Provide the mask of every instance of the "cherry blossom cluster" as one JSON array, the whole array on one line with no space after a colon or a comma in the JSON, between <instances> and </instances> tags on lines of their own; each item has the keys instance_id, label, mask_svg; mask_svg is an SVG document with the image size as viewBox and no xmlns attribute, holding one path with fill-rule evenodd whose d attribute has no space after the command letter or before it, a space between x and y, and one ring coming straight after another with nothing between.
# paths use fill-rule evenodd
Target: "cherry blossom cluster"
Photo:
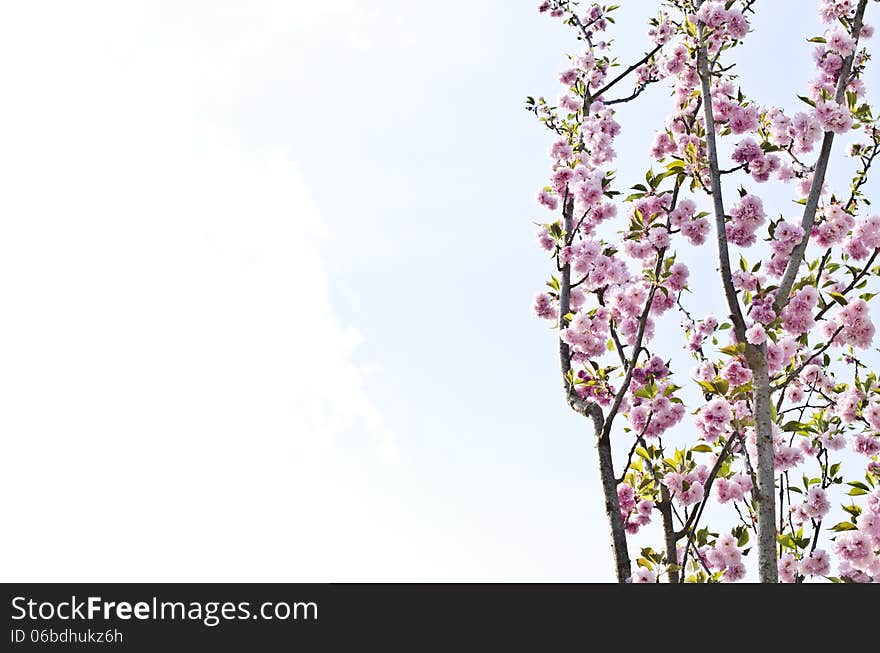
<instances>
[{"instance_id":1,"label":"cherry blossom cluster","mask_svg":"<svg viewBox=\"0 0 880 653\"><path fill-rule=\"evenodd\" d=\"M602 438L614 439L625 455L614 498L620 526L629 537L645 537L657 527L676 538L676 550L642 556L628 580L637 584L666 578L698 582L733 582L748 577L749 537L757 534L758 405L754 351L760 352L772 406L767 434L776 481L773 496L778 514L776 572L783 583L828 578L835 581L880 582L880 385L869 368L875 333L869 284L880 272L880 215L866 215L865 183L880 146L876 117L867 103L864 72L870 60L864 45L874 32L863 20L865 0L819 0L819 15L829 28L809 40L815 76L789 107L768 106L748 96L732 67L722 63L749 36L753 1L669 0L649 22L646 57L618 74L606 35L614 8L565 0L544 0L538 10L571 25L580 45L557 77L563 88L556 103L530 97L527 106L552 134L547 183L537 191L537 202L554 217L538 225L537 243L553 260L555 272L534 302L534 313L556 326L563 353L563 374L572 407L588 415L591 403L601 409ZM650 85L662 82L672 90L672 108L648 150L655 167L631 181L614 169L615 143L622 130L616 106L637 99ZM711 242L720 244L740 267L725 273L741 319L692 318L686 305L691 273L686 256ZM688 389L679 386L666 351L672 338L657 338L663 315L683 313L684 348L697 360ZM860 135L848 153L858 166L850 185L835 189L818 163L833 141ZM774 181L790 195L798 211L777 217L761 190ZM716 216L712 186L720 181L739 185L739 197ZM714 139L730 139L728 162L710 145L709 122L714 121ZM700 50L711 74L701 80ZM682 433L689 433L692 441L681 448ZM631 89L621 88L628 74Z\"/></svg>"}]
</instances>

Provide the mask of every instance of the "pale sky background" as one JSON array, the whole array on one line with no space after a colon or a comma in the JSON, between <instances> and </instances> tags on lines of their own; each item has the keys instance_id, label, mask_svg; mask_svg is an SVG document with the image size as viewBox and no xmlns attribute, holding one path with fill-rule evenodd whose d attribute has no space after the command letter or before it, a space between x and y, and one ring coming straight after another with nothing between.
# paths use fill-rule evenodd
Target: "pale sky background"
<instances>
[{"instance_id":1,"label":"pale sky background","mask_svg":"<svg viewBox=\"0 0 880 653\"><path fill-rule=\"evenodd\" d=\"M533 221L547 218L533 200L547 173L548 134L521 108L526 94L558 96L557 74L576 45L565 27L536 13L537 0L337 0L329 2L290 0L84 0L80 2L0 2L0 306L0 484L4 533L0 541L0 580L109 581L612 580L593 446L587 423L568 413L561 399L552 332L529 309L551 268L533 240ZM814 2L764 0L741 62L744 87L763 101L793 107L811 72L807 37L820 33ZM650 140L669 109L668 91L655 87L642 103L621 110L620 160L627 186L643 177ZM647 21L657 2L623 0L615 33L624 62L648 48ZM711 265L694 268L697 315L719 310ZM779 210L791 211L790 197L779 197ZM674 316L664 327L678 335Z\"/></svg>"}]
</instances>

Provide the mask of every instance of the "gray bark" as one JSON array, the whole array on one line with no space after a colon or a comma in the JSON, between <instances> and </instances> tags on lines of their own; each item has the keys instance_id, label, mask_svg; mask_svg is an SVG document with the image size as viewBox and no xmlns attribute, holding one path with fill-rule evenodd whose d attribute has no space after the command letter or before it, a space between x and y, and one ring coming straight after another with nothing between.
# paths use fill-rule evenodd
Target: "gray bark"
<instances>
[{"instance_id":1,"label":"gray bark","mask_svg":"<svg viewBox=\"0 0 880 653\"><path fill-rule=\"evenodd\" d=\"M571 370L570 348L560 337L559 344L560 365L562 373L566 400L574 411L591 419L596 440L601 485L604 498L605 510L611 536L612 553L614 558L616 576L618 583L625 583L631 574L631 567L624 524L621 518L610 438L610 434L606 433L604 416L600 407L592 402L585 402L575 393L568 380L568 376ZM560 312L558 326L561 333L566 326L565 316L570 312L571 268L569 263L563 267L560 288ZM574 228L573 212L574 208L574 199L566 196L563 207L563 218L566 234L570 236Z\"/></svg>"},{"instance_id":2,"label":"gray bark","mask_svg":"<svg viewBox=\"0 0 880 653\"><path fill-rule=\"evenodd\" d=\"M775 487L774 456L770 415L771 397L765 350L747 345L747 361L753 373L755 426L757 441L757 458L756 473L758 486L755 491L758 513L758 542L759 578L762 583L778 583L778 573L776 561ZM726 223L711 95L711 73L709 66L707 49L703 41L704 27L701 23L699 27L700 44L698 55L698 67L703 98L705 127L719 258L719 268L725 296L738 341L745 342L745 323L736 291L733 285L726 231Z\"/></svg>"},{"instance_id":3,"label":"gray bark","mask_svg":"<svg viewBox=\"0 0 880 653\"><path fill-rule=\"evenodd\" d=\"M755 466L757 485L754 491L758 514L758 550L759 580L763 583L778 583L777 550L777 530L775 522L775 488L774 449L772 440L771 395L768 367L764 347L759 348L749 345L747 349L747 359L753 375L755 428L756 434L757 461Z\"/></svg>"},{"instance_id":4,"label":"gray bark","mask_svg":"<svg viewBox=\"0 0 880 653\"><path fill-rule=\"evenodd\" d=\"M834 132L826 132L816 164L812 184L805 207L801 225L805 234L792 253L776 294L774 305L777 314L787 305L790 291L795 281L806 251L821 197L821 190L826 178L827 169L835 137ZM835 94L835 100L838 104L845 102L846 90L852 70L855 52L844 60ZM852 25L851 34L858 46L859 35L864 21L864 16L868 0L860 0Z\"/></svg>"}]
</instances>

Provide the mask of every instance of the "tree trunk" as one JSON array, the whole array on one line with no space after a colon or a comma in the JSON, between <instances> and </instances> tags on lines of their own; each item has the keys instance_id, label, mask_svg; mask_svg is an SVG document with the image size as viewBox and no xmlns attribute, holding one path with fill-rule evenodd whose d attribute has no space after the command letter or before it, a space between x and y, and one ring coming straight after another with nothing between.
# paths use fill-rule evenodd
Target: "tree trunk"
<instances>
[{"instance_id":1,"label":"tree trunk","mask_svg":"<svg viewBox=\"0 0 880 653\"><path fill-rule=\"evenodd\" d=\"M614 472L612 451L610 437L603 432L603 422L598 406L592 404L597 410L591 412L597 439L597 445L600 475L605 502L605 509L611 533L612 552L614 557L617 581L624 584L631 575L631 569L626 534L621 516L620 507L617 491L617 483Z\"/></svg>"},{"instance_id":2,"label":"tree trunk","mask_svg":"<svg viewBox=\"0 0 880 653\"><path fill-rule=\"evenodd\" d=\"M777 552L777 530L775 520L775 485L774 450L772 438L771 395L769 376L765 348L747 345L747 358L753 375L755 424L757 455L756 467L757 487L754 491L758 513L758 545L759 579L762 583L778 583Z\"/></svg>"}]
</instances>

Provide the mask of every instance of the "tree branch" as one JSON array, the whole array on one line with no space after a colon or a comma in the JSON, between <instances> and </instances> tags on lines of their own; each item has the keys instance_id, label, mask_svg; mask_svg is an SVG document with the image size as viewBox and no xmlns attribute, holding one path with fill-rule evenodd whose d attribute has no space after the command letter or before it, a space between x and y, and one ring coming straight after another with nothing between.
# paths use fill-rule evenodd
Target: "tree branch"
<instances>
[{"instance_id":1,"label":"tree branch","mask_svg":"<svg viewBox=\"0 0 880 653\"><path fill-rule=\"evenodd\" d=\"M811 235L827 171L828 164L835 137L835 133L830 131L825 133L823 142L813 175L812 185L807 199L801 224L803 236L792 252L774 300L774 309L778 315L787 304L791 290L804 257ZM851 35L856 41L856 50L846 58L841 69L834 100L839 104L844 103L846 91L856 52L868 0L860 0L852 26Z\"/></svg>"}]
</instances>

